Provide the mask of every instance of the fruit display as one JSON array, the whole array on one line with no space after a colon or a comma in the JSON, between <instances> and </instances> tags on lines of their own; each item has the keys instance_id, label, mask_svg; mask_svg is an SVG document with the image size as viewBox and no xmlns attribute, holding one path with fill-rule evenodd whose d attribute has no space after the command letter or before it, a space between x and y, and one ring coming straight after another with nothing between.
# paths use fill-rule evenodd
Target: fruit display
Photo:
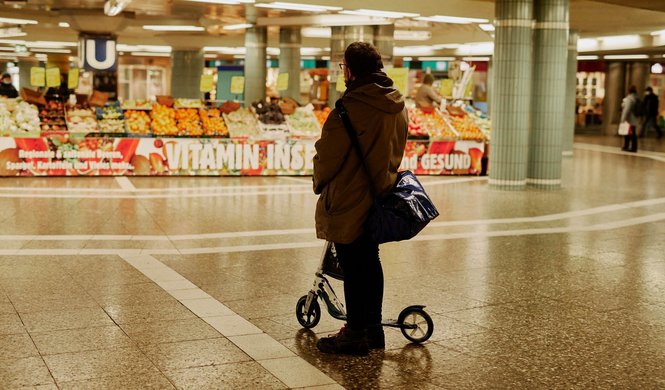
<instances>
[{"instance_id":1,"label":"fruit display","mask_svg":"<svg viewBox=\"0 0 665 390\"><path fill-rule=\"evenodd\" d=\"M201 100L197 99L189 99L179 98L177 99L176 99L174 104L174 108L202 108L203 104Z\"/></svg>"},{"instance_id":2,"label":"fruit display","mask_svg":"<svg viewBox=\"0 0 665 390\"><path fill-rule=\"evenodd\" d=\"M467 105L464 109L468 116L472 118L474 122L478 127L484 135L487 140L489 140L491 126L491 122L488 116L480 111L469 105Z\"/></svg>"},{"instance_id":3,"label":"fruit display","mask_svg":"<svg viewBox=\"0 0 665 390\"><path fill-rule=\"evenodd\" d=\"M39 136L40 130L39 110L36 106L25 102L18 103L12 99L4 99L0 101L0 136Z\"/></svg>"},{"instance_id":4,"label":"fruit display","mask_svg":"<svg viewBox=\"0 0 665 390\"><path fill-rule=\"evenodd\" d=\"M117 105L108 105L104 107L97 107L96 112L98 120L119 119L124 119L123 112L121 108Z\"/></svg>"},{"instance_id":5,"label":"fruit display","mask_svg":"<svg viewBox=\"0 0 665 390\"><path fill-rule=\"evenodd\" d=\"M280 125L285 123L285 118L278 104L272 103L258 102L252 103L252 105L261 123L269 125Z\"/></svg>"},{"instance_id":6,"label":"fruit display","mask_svg":"<svg viewBox=\"0 0 665 390\"><path fill-rule=\"evenodd\" d=\"M241 108L228 114L223 114L223 117L231 137L250 137L258 135L259 125L255 115L247 108Z\"/></svg>"},{"instance_id":7,"label":"fruit display","mask_svg":"<svg viewBox=\"0 0 665 390\"><path fill-rule=\"evenodd\" d=\"M152 132L156 135L175 135L179 134L179 129L176 123L176 110L163 105L155 104L150 114L152 121Z\"/></svg>"},{"instance_id":8,"label":"fruit display","mask_svg":"<svg viewBox=\"0 0 665 390\"><path fill-rule=\"evenodd\" d=\"M324 107L323 110L315 110L314 113L320 125L323 126L323 125L327 119L331 111L332 110L328 107Z\"/></svg>"},{"instance_id":9,"label":"fruit display","mask_svg":"<svg viewBox=\"0 0 665 390\"><path fill-rule=\"evenodd\" d=\"M229 133L228 129L221 115L221 111L218 109L212 109L208 110L200 109L199 112L203 127L204 135L209 136L213 136L228 137Z\"/></svg>"},{"instance_id":10,"label":"fruit display","mask_svg":"<svg viewBox=\"0 0 665 390\"><path fill-rule=\"evenodd\" d=\"M220 105L219 110L223 113L228 114L237 110L241 108L241 104L237 102L233 101L227 101Z\"/></svg>"},{"instance_id":11,"label":"fruit display","mask_svg":"<svg viewBox=\"0 0 665 390\"><path fill-rule=\"evenodd\" d=\"M102 133L109 133L116 134L125 132L125 124L123 112L119 104L116 103L96 108L96 114L98 119L99 131Z\"/></svg>"},{"instance_id":12,"label":"fruit display","mask_svg":"<svg viewBox=\"0 0 665 390\"><path fill-rule=\"evenodd\" d=\"M408 137L412 139L429 139L429 131L423 127L423 124L421 119L417 112L417 108L409 108L408 111L408 116L409 120L408 127Z\"/></svg>"},{"instance_id":13,"label":"fruit display","mask_svg":"<svg viewBox=\"0 0 665 390\"><path fill-rule=\"evenodd\" d=\"M58 132L67 131L67 128L65 118L64 106L62 102L50 101L40 110L39 114L41 125L41 130L44 132Z\"/></svg>"},{"instance_id":14,"label":"fruit display","mask_svg":"<svg viewBox=\"0 0 665 390\"><path fill-rule=\"evenodd\" d=\"M97 122L95 114L90 110L88 109L76 108L73 109L69 110L68 109L66 118L68 127L70 132L86 133L97 132L98 128Z\"/></svg>"},{"instance_id":15,"label":"fruit display","mask_svg":"<svg viewBox=\"0 0 665 390\"><path fill-rule=\"evenodd\" d=\"M121 119L103 119L98 122L99 126L99 131L102 133L111 133L116 134L125 132L125 121Z\"/></svg>"},{"instance_id":16,"label":"fruit display","mask_svg":"<svg viewBox=\"0 0 665 390\"><path fill-rule=\"evenodd\" d=\"M287 117L287 121L291 134L297 136L320 136L321 132L321 126L318 121L311 108L305 107L296 108L295 112Z\"/></svg>"},{"instance_id":17,"label":"fruit display","mask_svg":"<svg viewBox=\"0 0 665 390\"><path fill-rule=\"evenodd\" d=\"M140 135L149 135L151 127L151 121L150 117L146 111L140 110L126 110L124 114L126 121L127 132L130 133Z\"/></svg>"},{"instance_id":18,"label":"fruit display","mask_svg":"<svg viewBox=\"0 0 665 390\"><path fill-rule=\"evenodd\" d=\"M453 127L457 130L460 135L460 138L464 140L484 140L485 136L475 123L473 119L470 116L466 115L464 116L451 116L450 119Z\"/></svg>"},{"instance_id":19,"label":"fruit display","mask_svg":"<svg viewBox=\"0 0 665 390\"><path fill-rule=\"evenodd\" d=\"M410 108L408 112L409 116L409 136L413 138L420 139L434 138L437 139L457 139L459 136L455 130L446 119L442 113L437 110L433 110L426 112L416 108Z\"/></svg>"}]
</instances>

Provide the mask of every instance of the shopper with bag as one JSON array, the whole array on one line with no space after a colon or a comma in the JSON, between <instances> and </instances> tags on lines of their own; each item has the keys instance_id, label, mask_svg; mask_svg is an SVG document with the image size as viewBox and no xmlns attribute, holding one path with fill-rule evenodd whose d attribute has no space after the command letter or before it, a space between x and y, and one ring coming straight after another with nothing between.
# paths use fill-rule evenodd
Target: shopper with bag
<instances>
[{"instance_id":1,"label":"shopper with bag","mask_svg":"<svg viewBox=\"0 0 665 390\"><path fill-rule=\"evenodd\" d=\"M323 353L365 355L370 348L384 348L385 342L382 326L383 272L379 257L379 246L365 229L365 224L374 201L374 196L380 197L391 190L397 178L397 172L403 156L406 140L408 119L403 96L393 85L393 81L382 72L383 64L377 49L368 43L354 42L346 50L340 67L344 73L347 89L340 102L346 110L356 132L360 154L356 151L337 109L333 110L324 125L321 137L316 143L313 180L314 192L320 195L316 209L316 225L317 237L333 242L344 273L344 288L348 323L336 334L319 340L317 346Z\"/></svg>"},{"instance_id":2,"label":"shopper with bag","mask_svg":"<svg viewBox=\"0 0 665 390\"><path fill-rule=\"evenodd\" d=\"M622 151L637 152L637 128L640 124L640 120L638 114L638 109L640 105L639 99L637 95L637 90L635 86L630 86L628 95L622 100L622 109L621 122L619 130L619 134L624 136L624 144L622 148Z\"/></svg>"}]
</instances>

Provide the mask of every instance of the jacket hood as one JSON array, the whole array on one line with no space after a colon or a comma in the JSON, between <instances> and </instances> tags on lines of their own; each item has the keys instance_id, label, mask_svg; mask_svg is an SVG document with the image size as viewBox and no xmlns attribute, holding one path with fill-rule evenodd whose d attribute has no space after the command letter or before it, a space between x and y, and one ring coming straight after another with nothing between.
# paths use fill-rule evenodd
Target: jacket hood
<instances>
[{"instance_id":1,"label":"jacket hood","mask_svg":"<svg viewBox=\"0 0 665 390\"><path fill-rule=\"evenodd\" d=\"M384 72L377 72L369 75L363 78L352 81L348 84L346 92L343 97L343 101L350 100L357 100L367 104L381 111L393 114L399 113L403 110L405 105L403 95L394 87L393 82Z\"/></svg>"}]
</instances>

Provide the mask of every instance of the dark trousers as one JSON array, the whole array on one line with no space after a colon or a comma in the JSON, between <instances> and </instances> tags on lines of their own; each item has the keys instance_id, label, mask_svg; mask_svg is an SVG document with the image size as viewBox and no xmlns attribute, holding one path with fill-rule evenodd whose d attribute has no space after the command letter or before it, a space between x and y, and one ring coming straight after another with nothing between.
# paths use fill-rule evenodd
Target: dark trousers
<instances>
[{"instance_id":1,"label":"dark trousers","mask_svg":"<svg viewBox=\"0 0 665 390\"><path fill-rule=\"evenodd\" d=\"M630 127L629 134L625 136L624 137L624 145L622 149L624 150L637 151L637 136L636 127L631 125Z\"/></svg>"},{"instance_id":2,"label":"dark trousers","mask_svg":"<svg viewBox=\"0 0 665 390\"><path fill-rule=\"evenodd\" d=\"M344 272L344 287L348 327L354 330L363 330L369 326L381 324L381 317L384 283L383 272L379 256L379 246L370 240L368 236L364 235L349 244L342 244L334 243L337 254Z\"/></svg>"},{"instance_id":3,"label":"dark trousers","mask_svg":"<svg viewBox=\"0 0 665 390\"><path fill-rule=\"evenodd\" d=\"M657 116L646 116L646 117L641 129L640 136L642 137L646 136L647 132L650 127L654 127L659 138L660 137L662 136L662 132L659 126L658 125L658 120Z\"/></svg>"}]
</instances>

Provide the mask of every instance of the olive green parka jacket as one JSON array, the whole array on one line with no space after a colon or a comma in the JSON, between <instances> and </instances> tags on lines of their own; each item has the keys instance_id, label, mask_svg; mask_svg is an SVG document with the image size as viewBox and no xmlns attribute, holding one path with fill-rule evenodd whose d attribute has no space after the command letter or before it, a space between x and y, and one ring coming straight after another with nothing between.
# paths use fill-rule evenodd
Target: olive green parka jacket
<instances>
[{"instance_id":1,"label":"olive green parka jacket","mask_svg":"<svg viewBox=\"0 0 665 390\"><path fill-rule=\"evenodd\" d=\"M358 138L371 179L366 174L336 109L331 112L323 127L321 137L315 145L313 184L315 194L320 194L317 204L315 217L317 237L337 243L347 244L352 242L364 233L364 225L373 201L370 184L379 196L389 191L394 185L403 156L407 134L408 117L403 95L393 86L392 80L380 71L350 83L342 99Z\"/></svg>"}]
</instances>

